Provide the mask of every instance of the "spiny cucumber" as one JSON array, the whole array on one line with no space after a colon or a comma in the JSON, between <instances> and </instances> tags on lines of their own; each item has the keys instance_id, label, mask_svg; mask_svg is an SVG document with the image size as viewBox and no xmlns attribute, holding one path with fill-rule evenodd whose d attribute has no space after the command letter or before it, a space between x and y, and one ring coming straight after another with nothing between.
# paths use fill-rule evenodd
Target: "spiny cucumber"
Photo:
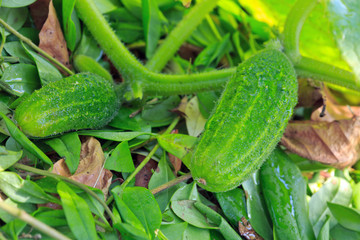
<instances>
[{"instance_id":1,"label":"spiny cucumber","mask_svg":"<svg viewBox=\"0 0 360 240\"><path fill-rule=\"evenodd\" d=\"M192 157L190 169L193 177L202 188L214 192L221 192L230 190L236 187L252 173L259 168L275 147L282 135L293 109L297 102L297 83L296 74L291 62L281 51L269 49L260 52L240 65L234 75L228 82L211 117L207 121L204 132L201 137Z\"/></svg>"}]
</instances>

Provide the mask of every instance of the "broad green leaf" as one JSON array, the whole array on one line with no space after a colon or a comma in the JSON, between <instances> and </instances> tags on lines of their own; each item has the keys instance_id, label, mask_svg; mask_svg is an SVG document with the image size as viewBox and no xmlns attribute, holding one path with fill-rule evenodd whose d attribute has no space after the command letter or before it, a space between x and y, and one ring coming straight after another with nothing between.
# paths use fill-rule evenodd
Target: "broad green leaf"
<instances>
[{"instance_id":1,"label":"broad green leaf","mask_svg":"<svg viewBox=\"0 0 360 240\"><path fill-rule=\"evenodd\" d=\"M164 134L157 136L157 138L158 142L163 149L168 152L182 160L184 164L188 167L190 167L190 161L186 161L184 160L189 160L184 158L187 154L192 155L192 149L195 145L198 139L195 137L187 135L181 134Z\"/></svg>"},{"instance_id":2,"label":"broad green leaf","mask_svg":"<svg viewBox=\"0 0 360 240\"><path fill-rule=\"evenodd\" d=\"M0 190L10 198L15 201L23 203L32 203L41 204L49 202L59 203L58 199L52 196L45 193L42 188L39 187L36 183L29 180L24 180L19 176L15 173L11 172L0 172Z\"/></svg>"},{"instance_id":3,"label":"broad green leaf","mask_svg":"<svg viewBox=\"0 0 360 240\"><path fill-rule=\"evenodd\" d=\"M3 6L1 7L0 8L0 15L3 20L9 25L16 30L18 30L23 26L26 21L28 15L28 11L26 7L18 8L8 8ZM5 35L7 35L10 33L6 32ZM0 30L1 32L2 27L1 25Z\"/></svg>"},{"instance_id":4,"label":"broad green leaf","mask_svg":"<svg viewBox=\"0 0 360 240\"><path fill-rule=\"evenodd\" d=\"M149 124L153 127L157 127L166 126L170 124L177 115L174 113L170 111L175 108L179 105L181 99L177 96L172 96L170 97L164 99L164 100L160 101L155 104L149 104L145 105L143 111L141 112L141 116L144 121Z\"/></svg>"},{"instance_id":5,"label":"broad green leaf","mask_svg":"<svg viewBox=\"0 0 360 240\"><path fill-rule=\"evenodd\" d=\"M177 216L186 222L190 224L199 228L212 229L218 229L218 227L212 223L210 223L207 219L200 211L195 208L194 203L197 201L191 200L181 200L179 201L172 201L171 204L171 208Z\"/></svg>"},{"instance_id":6,"label":"broad green leaf","mask_svg":"<svg viewBox=\"0 0 360 240\"><path fill-rule=\"evenodd\" d=\"M140 116L139 114L133 117L129 117L132 113L136 112L136 109L127 108L125 107L121 107L117 114L112 121L108 124L109 126L124 130L139 131L141 131L142 126L147 124Z\"/></svg>"},{"instance_id":7,"label":"broad green leaf","mask_svg":"<svg viewBox=\"0 0 360 240\"><path fill-rule=\"evenodd\" d=\"M323 226L322 227L317 238L317 240L329 240L330 238L330 224L329 226L330 222L330 217L328 214L327 216Z\"/></svg>"},{"instance_id":8,"label":"broad green leaf","mask_svg":"<svg viewBox=\"0 0 360 240\"><path fill-rule=\"evenodd\" d=\"M350 184L345 180L341 178L334 177L327 180L317 193L315 193L311 198L309 202L309 217L313 227L316 237L319 233L321 228L325 222L326 218L326 215L331 215L330 224L331 229L336 223L336 219L332 216L326 202L341 204L347 206L351 203L352 191Z\"/></svg>"},{"instance_id":9,"label":"broad green leaf","mask_svg":"<svg viewBox=\"0 0 360 240\"><path fill-rule=\"evenodd\" d=\"M329 202L327 204L332 214L339 223L340 224L344 227L350 230L356 231L360 231L360 211L353 208L351 208L338 204L336 204Z\"/></svg>"},{"instance_id":10,"label":"broad green leaf","mask_svg":"<svg viewBox=\"0 0 360 240\"><path fill-rule=\"evenodd\" d=\"M353 201L352 199L354 207L358 210L360 210L360 182L359 182L353 186Z\"/></svg>"},{"instance_id":11,"label":"broad green leaf","mask_svg":"<svg viewBox=\"0 0 360 240\"><path fill-rule=\"evenodd\" d=\"M184 222L180 223L170 224L165 224L161 225L160 229L167 238L173 240L183 240L183 235L188 225L188 223ZM160 238L155 238L158 239Z\"/></svg>"},{"instance_id":12,"label":"broad green leaf","mask_svg":"<svg viewBox=\"0 0 360 240\"><path fill-rule=\"evenodd\" d=\"M210 230L208 229L204 229L198 228L194 226L190 225L188 225L184 232L183 236L183 240L212 240L210 237Z\"/></svg>"},{"instance_id":13,"label":"broad green leaf","mask_svg":"<svg viewBox=\"0 0 360 240\"><path fill-rule=\"evenodd\" d=\"M72 232L76 237L78 239L90 239L88 240L94 239L94 240L98 239L95 227L95 223L93 217L89 208L85 200L80 197L69 187L63 182L59 182L57 186L58 193L61 199L62 206L64 210L67 222Z\"/></svg>"},{"instance_id":14,"label":"broad green leaf","mask_svg":"<svg viewBox=\"0 0 360 240\"><path fill-rule=\"evenodd\" d=\"M142 0L142 16L144 33L146 45L146 56L148 59L151 58L155 51L157 47L158 42L160 38L161 28L161 23L159 9L156 1L154 0Z\"/></svg>"},{"instance_id":15,"label":"broad green leaf","mask_svg":"<svg viewBox=\"0 0 360 240\"><path fill-rule=\"evenodd\" d=\"M37 212L34 215L35 218L50 226L54 227L67 226L67 222L65 216L65 214L63 209L53 209L43 208L39 208Z\"/></svg>"},{"instance_id":16,"label":"broad green leaf","mask_svg":"<svg viewBox=\"0 0 360 240\"><path fill-rule=\"evenodd\" d=\"M360 83L360 50L358 47L358 40L360 36L359 32L360 30L360 2L351 0L330 0L327 5L327 9L329 13L329 19L332 24L334 36L341 51L343 57L347 62L350 66L354 72L357 78L357 83Z\"/></svg>"},{"instance_id":17,"label":"broad green leaf","mask_svg":"<svg viewBox=\"0 0 360 240\"><path fill-rule=\"evenodd\" d=\"M166 158L165 151L161 159L158 164L158 166L156 170L151 177L148 186L149 190L151 190L176 178L175 177L175 176L171 169ZM173 186L170 188L166 189L163 191L155 195L155 198L159 205L161 212L163 212L167 206L172 196L176 190L178 186Z\"/></svg>"},{"instance_id":18,"label":"broad green leaf","mask_svg":"<svg viewBox=\"0 0 360 240\"><path fill-rule=\"evenodd\" d=\"M116 146L116 147L111 153L111 154L106 160L104 167L105 168L109 170L113 170L119 172L131 172L135 170L134 163L133 163L131 154L128 143L129 142L125 141Z\"/></svg>"},{"instance_id":19,"label":"broad green leaf","mask_svg":"<svg viewBox=\"0 0 360 240\"><path fill-rule=\"evenodd\" d=\"M360 231L354 231L347 229L343 227L339 224L336 224L330 231L330 235L332 240L359 240L360 238Z\"/></svg>"},{"instance_id":20,"label":"broad green leaf","mask_svg":"<svg viewBox=\"0 0 360 240\"><path fill-rule=\"evenodd\" d=\"M84 130L82 131L77 131L78 135L92 136L103 139L121 142L124 141L128 141L140 136L145 135L156 135L151 133L145 132L125 132L114 130Z\"/></svg>"},{"instance_id":21,"label":"broad green leaf","mask_svg":"<svg viewBox=\"0 0 360 240\"><path fill-rule=\"evenodd\" d=\"M37 0L2 0L1 6L3 7L12 8L17 8L27 6L35 2Z\"/></svg>"},{"instance_id":22,"label":"broad green leaf","mask_svg":"<svg viewBox=\"0 0 360 240\"><path fill-rule=\"evenodd\" d=\"M43 86L51 82L57 81L63 78L62 77L62 76L58 69L54 66L47 60L43 57L31 50L24 44L22 44L25 50L30 57L35 61L40 79Z\"/></svg>"},{"instance_id":23,"label":"broad green leaf","mask_svg":"<svg viewBox=\"0 0 360 240\"><path fill-rule=\"evenodd\" d=\"M122 3L128 11L136 17L140 19L142 18L142 15L141 0L122 0Z\"/></svg>"},{"instance_id":24,"label":"broad green leaf","mask_svg":"<svg viewBox=\"0 0 360 240\"><path fill-rule=\"evenodd\" d=\"M63 0L62 3L62 14L63 24L64 34L67 44L67 46L72 52L75 48L75 46L77 38L77 30L74 22L72 18L73 15L75 19L75 14L74 8L75 4L75 0Z\"/></svg>"},{"instance_id":25,"label":"broad green leaf","mask_svg":"<svg viewBox=\"0 0 360 240\"><path fill-rule=\"evenodd\" d=\"M140 229L135 227L134 226L127 223L117 223L119 224L115 224L115 229L116 227L119 231L122 238L120 239L129 240L150 240L151 238L146 234L145 230Z\"/></svg>"},{"instance_id":26,"label":"broad green leaf","mask_svg":"<svg viewBox=\"0 0 360 240\"><path fill-rule=\"evenodd\" d=\"M59 137L48 140L45 143L49 145L51 147L58 153L60 157L65 159L66 164L71 174L74 174L77 169L80 160L81 144L80 140L77 134L78 133L69 133Z\"/></svg>"},{"instance_id":27,"label":"broad green leaf","mask_svg":"<svg viewBox=\"0 0 360 240\"><path fill-rule=\"evenodd\" d=\"M34 63L34 61L28 55L23 47L19 41L12 41L14 42L9 42L5 43L4 48L9 55L16 57L18 57L20 61L20 63ZM37 78L38 80L38 75Z\"/></svg>"},{"instance_id":28,"label":"broad green leaf","mask_svg":"<svg viewBox=\"0 0 360 240\"><path fill-rule=\"evenodd\" d=\"M197 186L195 182L191 183L193 184L188 184L178 189L173 195L171 199L171 201L192 200L200 200L200 198L199 194L197 190Z\"/></svg>"},{"instance_id":29,"label":"broad green leaf","mask_svg":"<svg viewBox=\"0 0 360 240\"><path fill-rule=\"evenodd\" d=\"M34 90L40 88L40 83L36 67L33 65L21 63L12 65L6 68L1 78L1 82L0 87L9 93L17 96L21 96L25 93L31 94Z\"/></svg>"},{"instance_id":30,"label":"broad green leaf","mask_svg":"<svg viewBox=\"0 0 360 240\"><path fill-rule=\"evenodd\" d=\"M216 197L219 203L221 208L225 215L232 225L237 227L239 221L241 221L241 218L244 217L248 219L245 200L245 194L243 190L239 188L236 188L230 191L226 192L224 192L216 193Z\"/></svg>"},{"instance_id":31,"label":"broad green leaf","mask_svg":"<svg viewBox=\"0 0 360 240\"><path fill-rule=\"evenodd\" d=\"M339 50L333 37L332 30L326 14L325 7L326 1L318 3L317 5L306 20L300 36L300 50L302 55L343 68L348 69L347 64L343 61ZM281 31L282 31L287 15L294 4L297 0L255 0L251 1L243 0L238 0L242 7L246 9L256 20L267 23L270 27L274 27Z\"/></svg>"},{"instance_id":32,"label":"broad green leaf","mask_svg":"<svg viewBox=\"0 0 360 240\"><path fill-rule=\"evenodd\" d=\"M102 51L101 48L98 47L97 43L94 38L93 38L89 32L86 27L83 27L83 31L82 33L80 42L76 49L74 53L74 57L76 55L85 55L91 57L96 60L98 60L100 59L102 55Z\"/></svg>"},{"instance_id":33,"label":"broad green leaf","mask_svg":"<svg viewBox=\"0 0 360 240\"><path fill-rule=\"evenodd\" d=\"M124 202L140 221L146 230L147 234L153 239L155 236L155 231L160 228L161 223L162 219L162 215L159 207L153 195L148 189L140 187L126 187L121 197Z\"/></svg>"},{"instance_id":34,"label":"broad green leaf","mask_svg":"<svg viewBox=\"0 0 360 240\"><path fill-rule=\"evenodd\" d=\"M107 222L106 218L104 216L104 208L99 201L92 196L85 192L80 192L79 195L81 198L85 200L88 205L91 212L100 217L103 221L103 222ZM103 192L99 189L93 188L92 190L101 200L105 201L105 198Z\"/></svg>"},{"instance_id":35,"label":"broad green leaf","mask_svg":"<svg viewBox=\"0 0 360 240\"><path fill-rule=\"evenodd\" d=\"M102 14L116 10L119 6L120 8L119 1L115 0L103 0L101 1L95 1L95 3L97 7Z\"/></svg>"},{"instance_id":36,"label":"broad green leaf","mask_svg":"<svg viewBox=\"0 0 360 240\"><path fill-rule=\"evenodd\" d=\"M51 160L47 157L47 155L42 152L39 148L26 137L24 133L21 132L11 120L2 113L0 111L0 116L4 119L5 123L10 134L21 146L32 154L34 155L48 164L53 165Z\"/></svg>"},{"instance_id":37,"label":"broad green leaf","mask_svg":"<svg viewBox=\"0 0 360 240\"><path fill-rule=\"evenodd\" d=\"M21 159L23 152L21 151L13 151L7 150L4 146L0 146L0 171L4 171L5 170Z\"/></svg>"},{"instance_id":38,"label":"broad green leaf","mask_svg":"<svg viewBox=\"0 0 360 240\"><path fill-rule=\"evenodd\" d=\"M200 202L195 202L194 205L199 211L203 214L211 221L216 224L219 228L220 233L222 234L225 239L241 240L241 239L240 235L236 232L234 230L224 218L219 214L212 209L205 205Z\"/></svg>"},{"instance_id":39,"label":"broad green leaf","mask_svg":"<svg viewBox=\"0 0 360 240\"><path fill-rule=\"evenodd\" d=\"M273 232L270 218L268 214L268 210L267 210L260 185L259 174L260 173L256 172L245 181L242 184L243 187L247 196L246 199L246 203L248 216L252 226L257 233L261 235L265 239L272 239Z\"/></svg>"}]
</instances>

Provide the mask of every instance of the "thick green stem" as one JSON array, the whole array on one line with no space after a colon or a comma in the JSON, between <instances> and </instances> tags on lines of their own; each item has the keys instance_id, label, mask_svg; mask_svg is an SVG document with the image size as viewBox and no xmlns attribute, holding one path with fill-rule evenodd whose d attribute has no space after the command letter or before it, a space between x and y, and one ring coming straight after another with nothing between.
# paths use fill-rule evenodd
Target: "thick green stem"
<instances>
[{"instance_id":1,"label":"thick green stem","mask_svg":"<svg viewBox=\"0 0 360 240\"><path fill-rule=\"evenodd\" d=\"M0 17L0 24L4 26L9 32L13 34L21 40L27 44L39 53L55 64L62 69L62 70L70 75L74 75L74 72L73 72L60 62L49 54L37 46L28 38L24 36L17 31L9 25L2 19Z\"/></svg>"},{"instance_id":2,"label":"thick green stem","mask_svg":"<svg viewBox=\"0 0 360 240\"><path fill-rule=\"evenodd\" d=\"M24 211L10 205L6 203L2 200L0 200L0 208L4 211L5 211L11 215L25 222L33 227L38 230L42 232L46 235L47 235L53 239L65 240L69 240L71 239L59 232L55 229L47 225L33 217Z\"/></svg>"},{"instance_id":3,"label":"thick green stem","mask_svg":"<svg viewBox=\"0 0 360 240\"><path fill-rule=\"evenodd\" d=\"M299 76L304 77L311 78L315 80L319 80L325 82L341 86L358 91L360 91L360 87L355 84L355 77L352 73L347 71L325 63L312 59L304 57L301 57L299 61L294 65L296 71Z\"/></svg>"},{"instance_id":4,"label":"thick green stem","mask_svg":"<svg viewBox=\"0 0 360 240\"><path fill-rule=\"evenodd\" d=\"M157 72L162 70L170 59L172 58L181 45L186 40L212 9L214 9L217 4L218 0L202 0L204 1L199 1L170 33L156 51L152 58L146 63L146 67L150 70Z\"/></svg>"},{"instance_id":5,"label":"thick green stem","mask_svg":"<svg viewBox=\"0 0 360 240\"><path fill-rule=\"evenodd\" d=\"M114 215L104 201L98 197L98 195L91 190L85 185L79 182L73 180L69 178L43 170L35 168L25 165L17 163L16 163L12 166L14 167L26 171L49 177L50 177L67 182L81 189L88 194L93 197L103 206L105 210L113 221L114 221Z\"/></svg>"},{"instance_id":6,"label":"thick green stem","mask_svg":"<svg viewBox=\"0 0 360 240\"><path fill-rule=\"evenodd\" d=\"M291 59L293 63L296 63L301 57L299 49L299 40L301 31L304 23L309 14L313 9L315 7L318 0L298 0L292 8L287 16L284 28L283 37L284 35L284 46L286 55Z\"/></svg>"}]
</instances>

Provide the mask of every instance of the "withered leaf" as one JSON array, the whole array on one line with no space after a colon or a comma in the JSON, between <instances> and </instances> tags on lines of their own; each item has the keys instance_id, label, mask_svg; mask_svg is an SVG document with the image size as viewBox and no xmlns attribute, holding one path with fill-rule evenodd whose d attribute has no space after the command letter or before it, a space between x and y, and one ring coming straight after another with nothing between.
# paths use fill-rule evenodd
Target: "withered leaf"
<instances>
[{"instance_id":1,"label":"withered leaf","mask_svg":"<svg viewBox=\"0 0 360 240\"><path fill-rule=\"evenodd\" d=\"M248 240L263 240L263 238L259 235L256 232L248 221L245 217L242 217L241 219L241 223L239 220L238 225L238 227L240 235L244 238Z\"/></svg>"},{"instance_id":2,"label":"withered leaf","mask_svg":"<svg viewBox=\"0 0 360 240\"><path fill-rule=\"evenodd\" d=\"M78 168L75 173L71 175L63 158L54 164L53 173L68 177L78 182L82 183L86 185L100 189L104 194L106 198L108 190L111 183L112 175L111 171L104 169L104 162L105 158L102 150L101 145L95 138L91 137L87 141L83 143L81 149L80 160Z\"/></svg>"},{"instance_id":3,"label":"withered leaf","mask_svg":"<svg viewBox=\"0 0 360 240\"><path fill-rule=\"evenodd\" d=\"M48 11L48 15L46 20L39 34L39 38L40 42L39 47L45 51L53 57L68 67L70 67L69 61L69 57L66 42L63 35L59 21L56 14L56 11L53 5L52 1L50 1Z\"/></svg>"},{"instance_id":4,"label":"withered leaf","mask_svg":"<svg viewBox=\"0 0 360 240\"><path fill-rule=\"evenodd\" d=\"M155 161L151 159L150 160L139 172L135 177L135 185L143 187L148 188L148 184L153 173L157 167L158 163ZM143 156L138 154L136 157L136 166L137 166L146 158Z\"/></svg>"},{"instance_id":5,"label":"withered leaf","mask_svg":"<svg viewBox=\"0 0 360 240\"><path fill-rule=\"evenodd\" d=\"M281 140L281 144L285 146L290 151L308 159L331 165L335 167L342 168L353 165L359 158L360 138L360 118L354 117L355 118L330 122L316 121L290 121Z\"/></svg>"},{"instance_id":6,"label":"withered leaf","mask_svg":"<svg viewBox=\"0 0 360 240\"><path fill-rule=\"evenodd\" d=\"M188 132L190 136L195 136L195 137L199 136L204 129L205 124L206 120L202 115L200 111L198 99L195 95L188 103L186 99L182 99L180 106L179 105L178 110L184 113L185 115L186 124Z\"/></svg>"},{"instance_id":7,"label":"withered leaf","mask_svg":"<svg viewBox=\"0 0 360 240\"><path fill-rule=\"evenodd\" d=\"M41 29L45 22L48 16L50 0L38 0L31 4L30 7L30 13L34 22L35 25L38 30L42 30Z\"/></svg>"},{"instance_id":8,"label":"withered leaf","mask_svg":"<svg viewBox=\"0 0 360 240\"><path fill-rule=\"evenodd\" d=\"M307 79L298 79L299 86L298 91L298 102L297 106L309 107L313 107L313 106L317 107L321 105L322 105L322 96L320 88Z\"/></svg>"}]
</instances>

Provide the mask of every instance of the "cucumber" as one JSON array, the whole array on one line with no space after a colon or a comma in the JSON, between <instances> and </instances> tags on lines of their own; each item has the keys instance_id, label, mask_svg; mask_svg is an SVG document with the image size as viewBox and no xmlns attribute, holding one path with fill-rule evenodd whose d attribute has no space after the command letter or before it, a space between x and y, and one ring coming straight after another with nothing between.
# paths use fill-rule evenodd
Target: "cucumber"
<instances>
[{"instance_id":1,"label":"cucumber","mask_svg":"<svg viewBox=\"0 0 360 240\"><path fill-rule=\"evenodd\" d=\"M15 115L15 119L21 129L26 135L34 137L44 137L73 130L92 128L98 128L107 124L117 113L119 102L112 83L97 75L90 73L80 73L46 85L39 90L35 91L16 108Z\"/></svg>"},{"instance_id":2,"label":"cucumber","mask_svg":"<svg viewBox=\"0 0 360 240\"><path fill-rule=\"evenodd\" d=\"M273 150L280 139L297 102L297 83L296 74L290 60L280 51L273 49L269 49L260 52L243 63L238 67L236 72L228 82L211 116L208 121L192 156L190 168L193 177L202 188L212 192L222 192L230 190L236 187L258 169Z\"/></svg>"}]
</instances>

